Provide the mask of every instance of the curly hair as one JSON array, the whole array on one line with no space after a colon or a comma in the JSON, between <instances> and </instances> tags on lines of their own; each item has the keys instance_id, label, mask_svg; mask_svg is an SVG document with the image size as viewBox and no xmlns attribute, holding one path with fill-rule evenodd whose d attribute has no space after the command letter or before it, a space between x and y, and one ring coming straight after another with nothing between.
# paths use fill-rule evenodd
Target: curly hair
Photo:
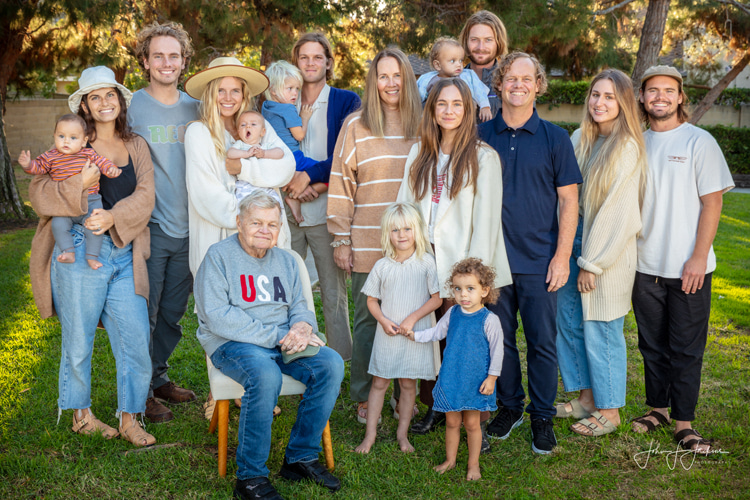
<instances>
[{"instance_id":1,"label":"curly hair","mask_svg":"<svg viewBox=\"0 0 750 500\"><path fill-rule=\"evenodd\" d=\"M141 68L143 74L146 80L150 82L150 73L145 67L145 63L148 59L150 54L150 44L153 38L163 36L169 36L175 38L179 43L181 47L181 55L184 61L184 67L188 68L190 59L194 53L190 37L181 24L172 21L161 24L155 22L141 30L138 35L135 51L135 56ZM186 69L182 69L178 78L179 82Z\"/></svg>"},{"instance_id":2,"label":"curly hair","mask_svg":"<svg viewBox=\"0 0 750 500\"><path fill-rule=\"evenodd\" d=\"M489 289L489 293L482 300L482 304L493 304L499 299L499 289L494 286L496 274L495 270L490 266L485 265L480 258L470 257L457 262L451 269L450 277L446 281L446 285L449 290L453 288L453 281L456 276L461 275L472 275L476 277L481 287Z\"/></svg>"},{"instance_id":3,"label":"curly hair","mask_svg":"<svg viewBox=\"0 0 750 500\"><path fill-rule=\"evenodd\" d=\"M536 96L542 95L546 92L548 83L545 71L538 59L534 56L523 52L515 51L503 57L494 71L492 75L492 84L494 89L500 91L505 74L509 71L513 63L518 59L527 58L534 64L537 82L539 89Z\"/></svg>"}]
</instances>

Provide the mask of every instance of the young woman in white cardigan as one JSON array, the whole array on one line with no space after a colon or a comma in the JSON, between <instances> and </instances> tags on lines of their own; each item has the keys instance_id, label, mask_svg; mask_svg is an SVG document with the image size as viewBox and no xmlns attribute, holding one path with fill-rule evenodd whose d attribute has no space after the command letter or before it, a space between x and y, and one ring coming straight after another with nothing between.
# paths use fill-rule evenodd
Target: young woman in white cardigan
<instances>
[{"instance_id":1,"label":"young woman in white cardigan","mask_svg":"<svg viewBox=\"0 0 750 500\"><path fill-rule=\"evenodd\" d=\"M570 428L575 432L589 437L612 433L620 423L619 409L625 405L626 377L627 372L626 347L623 331L624 317L630 309L636 262L636 237L641 227L640 208L647 170L644 142L631 80L619 70L609 69L603 71L593 79L586 100L586 112L580 127L571 138L584 180L580 198L579 224L570 264L570 277L566 286L558 291L557 336L558 363L566 392L581 391L577 399L557 405L557 417L582 419Z\"/></svg>"},{"instance_id":2,"label":"young woman in white cardigan","mask_svg":"<svg viewBox=\"0 0 750 500\"><path fill-rule=\"evenodd\" d=\"M452 265L468 257L477 257L496 270L495 288L512 283L502 232L502 170L499 156L493 148L481 142L477 135L474 108L470 90L465 82L457 78L446 78L439 81L430 92L425 105L419 133L421 140L411 148L407 161L403 180L398 196L398 201L414 202L419 206L428 225L429 240L434 249L440 285L448 281ZM420 381L420 400L430 408L426 416L412 426L412 433L423 434L435 428L445 417L432 411L432 384ZM453 304L451 291L442 286L439 296L444 299L441 311L446 312Z\"/></svg>"}]
</instances>

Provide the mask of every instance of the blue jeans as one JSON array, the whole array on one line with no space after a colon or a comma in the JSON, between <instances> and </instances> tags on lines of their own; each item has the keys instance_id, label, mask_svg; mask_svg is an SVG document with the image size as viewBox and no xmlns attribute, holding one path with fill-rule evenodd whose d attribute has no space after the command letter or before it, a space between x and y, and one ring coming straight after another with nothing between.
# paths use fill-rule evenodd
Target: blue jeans
<instances>
[{"instance_id":1,"label":"blue jeans","mask_svg":"<svg viewBox=\"0 0 750 500\"><path fill-rule=\"evenodd\" d=\"M135 294L131 245L117 249L108 235L104 236L99 257L102 267L96 270L91 269L86 262L83 230L79 224L72 228L76 260L73 264L56 262L61 249L56 245L52 259L51 276L53 300L61 324L62 336L58 409L83 409L91 407L91 363L96 329L100 318L107 332L116 364L118 405L117 412L140 413L144 411L151 375L151 365L149 353L149 339L150 333L146 298Z\"/></svg>"},{"instance_id":2,"label":"blue jeans","mask_svg":"<svg viewBox=\"0 0 750 500\"><path fill-rule=\"evenodd\" d=\"M269 471L266 465L270 451L273 413L282 385L282 374L288 375L305 384L307 388L299 405L296 420L291 432L286 451L287 463L305 462L317 459L321 449L320 445L322 434L337 399L344 374L344 363L336 352L324 345L316 356L300 358L287 364L283 363L279 348L270 349L247 343L229 341L218 348L211 356L211 362L223 373L245 387L240 414L238 447L236 453L238 469L236 479L243 480L268 475Z\"/></svg>"},{"instance_id":3,"label":"blue jeans","mask_svg":"<svg viewBox=\"0 0 750 500\"><path fill-rule=\"evenodd\" d=\"M576 259L581 255L582 221L580 218L570 260L570 273L567 283L557 293L557 352L560 371L566 393L586 389L592 389L595 404L598 409L611 409L623 407L625 403L627 368L627 351L623 332L624 316L611 321L584 321L580 293L577 288L577 281L579 270Z\"/></svg>"}]
</instances>

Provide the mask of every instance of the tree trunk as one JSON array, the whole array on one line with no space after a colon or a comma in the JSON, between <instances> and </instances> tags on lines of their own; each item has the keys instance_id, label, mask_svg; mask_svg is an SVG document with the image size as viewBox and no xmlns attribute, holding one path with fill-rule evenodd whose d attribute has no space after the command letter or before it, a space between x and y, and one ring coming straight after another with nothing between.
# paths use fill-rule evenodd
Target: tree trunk
<instances>
[{"instance_id":1,"label":"tree trunk","mask_svg":"<svg viewBox=\"0 0 750 500\"><path fill-rule=\"evenodd\" d=\"M13 165L8 148L4 128L4 117L0 121L0 220L5 219L16 219L21 220L26 218L22 201L21 200L15 180ZM3 107L4 109L4 99L2 99Z\"/></svg>"},{"instance_id":2,"label":"tree trunk","mask_svg":"<svg viewBox=\"0 0 750 500\"><path fill-rule=\"evenodd\" d=\"M645 18L635 65L632 76L633 85L636 90L640 87L640 79L646 69L656 64L658 56L661 50L670 0L649 0L646 16Z\"/></svg>"},{"instance_id":3,"label":"tree trunk","mask_svg":"<svg viewBox=\"0 0 750 500\"><path fill-rule=\"evenodd\" d=\"M736 65L712 88L695 108L691 114L690 123L697 124L702 117L712 106L721 93L743 70L750 62L750 51L748 51Z\"/></svg>"}]
</instances>

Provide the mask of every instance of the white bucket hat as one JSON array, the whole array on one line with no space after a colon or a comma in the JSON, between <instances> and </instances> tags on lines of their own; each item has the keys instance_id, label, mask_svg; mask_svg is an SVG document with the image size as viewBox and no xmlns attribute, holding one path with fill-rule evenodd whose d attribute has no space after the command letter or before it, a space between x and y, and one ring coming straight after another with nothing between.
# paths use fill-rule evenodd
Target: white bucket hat
<instances>
[{"instance_id":1,"label":"white bucket hat","mask_svg":"<svg viewBox=\"0 0 750 500\"><path fill-rule=\"evenodd\" d=\"M250 95L254 96L258 95L268 88L269 82L268 78L261 72L255 69L244 66L236 57L218 57L209 63L208 68L193 75L185 83L185 92L192 97L201 101L204 92L207 86L212 80L229 76L241 79L247 83Z\"/></svg>"},{"instance_id":2,"label":"white bucket hat","mask_svg":"<svg viewBox=\"0 0 750 500\"><path fill-rule=\"evenodd\" d=\"M122 94L125 99L126 105L128 107L132 98L132 93L124 86L116 81L114 73L110 68L103 66L98 66L85 69L78 80L79 90L69 96L68 102L70 110L74 113L78 112L82 98L86 95L95 90L112 87L118 89Z\"/></svg>"}]
</instances>

